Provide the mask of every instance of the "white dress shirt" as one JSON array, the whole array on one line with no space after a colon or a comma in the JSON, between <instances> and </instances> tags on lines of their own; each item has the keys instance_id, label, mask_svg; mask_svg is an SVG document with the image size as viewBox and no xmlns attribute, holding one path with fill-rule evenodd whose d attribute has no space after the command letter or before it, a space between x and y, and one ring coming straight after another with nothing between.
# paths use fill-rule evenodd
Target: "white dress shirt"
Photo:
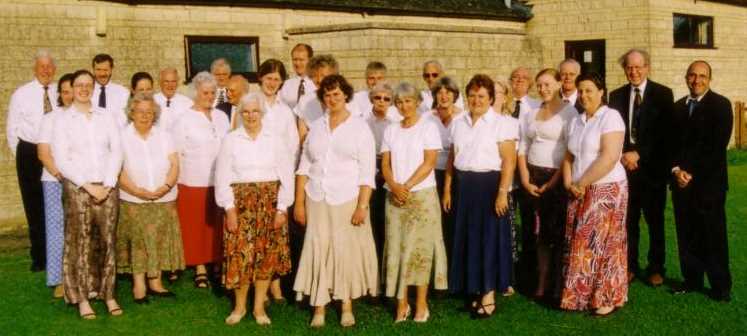
<instances>
[{"instance_id":1,"label":"white dress shirt","mask_svg":"<svg viewBox=\"0 0 747 336\"><path fill-rule=\"evenodd\" d=\"M217 87L215 93L215 99L213 103L213 108L215 108L218 104L220 101L221 96L223 98L223 102L228 102L227 90L226 87Z\"/></svg>"},{"instance_id":2,"label":"white dress shirt","mask_svg":"<svg viewBox=\"0 0 747 336\"><path fill-rule=\"evenodd\" d=\"M298 92L299 84L303 78L304 94L313 93L315 92L317 88L311 79L307 76L301 76L303 77L296 76L285 81L279 93L281 100L292 109L296 106L299 101L298 98Z\"/></svg>"},{"instance_id":3,"label":"white dress shirt","mask_svg":"<svg viewBox=\"0 0 747 336\"><path fill-rule=\"evenodd\" d=\"M601 151L601 139L602 135L613 132L625 132L625 125L619 112L606 106L601 106L591 119L587 120L586 112L575 117L568 129L568 151L575 157L572 166L572 178L573 182L577 182L598 157ZM616 158L614 168L606 175L592 184L599 184L615 182L626 180L626 172L619 159L622 153L622 149Z\"/></svg>"},{"instance_id":4,"label":"white dress shirt","mask_svg":"<svg viewBox=\"0 0 747 336\"><path fill-rule=\"evenodd\" d=\"M641 97L641 101L642 103L645 90L647 83L647 79L644 79L642 83L638 87L631 85L630 86L629 100L628 113L628 129L632 130L633 126L634 116L633 107L634 109L635 91L636 87L640 90L639 93ZM632 132L629 132L629 140L631 144L635 144L636 142L633 136Z\"/></svg>"},{"instance_id":5,"label":"white dress shirt","mask_svg":"<svg viewBox=\"0 0 747 336\"><path fill-rule=\"evenodd\" d=\"M122 132L122 144L124 160L123 170L135 185L152 192L157 190L166 183L171 164L169 160L170 155L176 153L171 136L166 132L157 127L152 127L146 139L141 137L131 122ZM177 188L173 188L162 197L154 201L144 200L130 194L120 188L120 199L133 203L168 202L176 201L177 195Z\"/></svg>"},{"instance_id":6,"label":"white dress shirt","mask_svg":"<svg viewBox=\"0 0 747 336\"><path fill-rule=\"evenodd\" d=\"M533 98L528 95L526 95L519 99L520 103L520 113L518 118L521 122L525 118L528 113L537 109L541 107L542 101L538 99ZM515 105L516 100L514 100Z\"/></svg>"},{"instance_id":7,"label":"white dress shirt","mask_svg":"<svg viewBox=\"0 0 747 336\"><path fill-rule=\"evenodd\" d=\"M567 100L568 102L571 106L575 106L576 102L578 98L578 90L574 90L574 92L569 96L565 96L561 90L560 96L561 94L561 99L565 101Z\"/></svg>"},{"instance_id":8,"label":"white dress shirt","mask_svg":"<svg viewBox=\"0 0 747 336\"><path fill-rule=\"evenodd\" d=\"M214 176L215 160L220 149L221 141L228 132L230 127L228 119L224 112L213 108L210 112L211 120L204 113L190 108L184 112L172 130L175 146L180 158L180 168L179 183L189 186L198 187L206 187L213 186Z\"/></svg>"},{"instance_id":9,"label":"white dress shirt","mask_svg":"<svg viewBox=\"0 0 747 336\"><path fill-rule=\"evenodd\" d=\"M128 89L123 86L110 81L105 86L106 105L105 109L115 121L119 128L123 128L127 126L128 122L127 113L127 108L131 93ZM91 97L92 106L99 107L99 101L101 89L101 85L97 82L95 82L93 94Z\"/></svg>"},{"instance_id":10,"label":"white dress shirt","mask_svg":"<svg viewBox=\"0 0 747 336\"><path fill-rule=\"evenodd\" d=\"M431 111L433 107L434 98L431 91L426 89L421 91L421 103L418 108L418 113L422 114ZM454 104L457 107L461 110L465 110L463 98L461 93Z\"/></svg>"},{"instance_id":11,"label":"white dress shirt","mask_svg":"<svg viewBox=\"0 0 747 336\"><path fill-rule=\"evenodd\" d=\"M322 106L316 95L316 91L311 93L308 93L301 97L300 102L295 106L294 112L307 126L313 123L324 115L326 115L326 110ZM358 109L352 102L352 99L351 102L346 104L346 108L351 115L357 117L362 117L363 114Z\"/></svg>"},{"instance_id":12,"label":"white dress shirt","mask_svg":"<svg viewBox=\"0 0 747 336\"><path fill-rule=\"evenodd\" d=\"M463 117L466 113L462 111L456 112L455 111L448 125L443 124L436 110L431 110L431 112L423 115L433 119L438 129L441 141L442 147L439 151L435 169L440 170L445 170L448 160L450 150L452 143L451 132L456 120Z\"/></svg>"},{"instance_id":13,"label":"white dress shirt","mask_svg":"<svg viewBox=\"0 0 747 336\"><path fill-rule=\"evenodd\" d=\"M393 123L385 130L384 137L381 147L381 153L389 152L394 181L401 184L405 183L425 160L425 150L440 150L442 147L438 127L435 122L439 122L428 116L421 116L417 122L408 128L403 128L401 123ZM432 169L428 176L419 183L411 188L411 191L416 191L436 186L435 172ZM385 189L390 190L389 186L385 184Z\"/></svg>"},{"instance_id":14,"label":"white dress shirt","mask_svg":"<svg viewBox=\"0 0 747 336\"><path fill-rule=\"evenodd\" d=\"M365 119L374 137L376 145L376 154L380 153L381 146L383 139L384 133L386 129L390 124L399 122L403 118L399 114L395 108L395 112L399 118L393 117L392 113L387 112L387 115L382 118L376 116L372 113Z\"/></svg>"},{"instance_id":15,"label":"white dress shirt","mask_svg":"<svg viewBox=\"0 0 747 336\"><path fill-rule=\"evenodd\" d=\"M185 96L179 93L175 93L173 97L168 98L162 93L160 92L154 95L154 99L161 109L160 115L156 125L165 131L170 132L182 114L190 108L194 104L192 100Z\"/></svg>"},{"instance_id":16,"label":"white dress shirt","mask_svg":"<svg viewBox=\"0 0 747 336\"><path fill-rule=\"evenodd\" d=\"M39 144L47 144L51 146L54 134L54 127L56 120L57 116L65 111L61 108L57 108L51 112L44 115L41 124L37 139ZM47 169L43 168L42 176L41 177L41 181L50 182L60 182L55 176L51 175Z\"/></svg>"},{"instance_id":17,"label":"white dress shirt","mask_svg":"<svg viewBox=\"0 0 747 336\"><path fill-rule=\"evenodd\" d=\"M273 133L279 136L287 147L287 151L291 154L294 159L298 156L300 149L299 137L296 118L290 107L276 97L275 103L271 104L266 100L264 100L264 107L265 113L262 119L263 129L266 127Z\"/></svg>"},{"instance_id":18,"label":"white dress shirt","mask_svg":"<svg viewBox=\"0 0 747 336\"><path fill-rule=\"evenodd\" d=\"M110 114L106 111L92 105L92 112L89 118L75 107L71 106L55 118L52 146L52 153L58 168L63 176L79 187L87 183L101 183L108 187L115 188L121 168L123 157L119 129Z\"/></svg>"},{"instance_id":19,"label":"white dress shirt","mask_svg":"<svg viewBox=\"0 0 747 336\"><path fill-rule=\"evenodd\" d=\"M277 209L285 211L293 203L294 195L294 185L293 164L296 159L287 152L288 147L284 140L264 125L255 139L251 138L243 128L236 129L227 135L221 146L216 165L215 199L218 205L227 210L235 207L234 195L231 185L235 183L245 183L279 181L280 185L278 193Z\"/></svg>"},{"instance_id":20,"label":"white dress shirt","mask_svg":"<svg viewBox=\"0 0 747 336\"><path fill-rule=\"evenodd\" d=\"M454 165L456 169L463 171L481 172L500 171L502 162L499 152L499 146L500 142L519 140L519 130L518 121L510 116L498 114L491 108L479 118L473 126L471 117L468 112L462 117L453 121L452 135L453 147L455 154Z\"/></svg>"},{"instance_id":21,"label":"white dress shirt","mask_svg":"<svg viewBox=\"0 0 747 336\"><path fill-rule=\"evenodd\" d=\"M6 123L6 132L7 142L13 155L15 156L19 139L32 143L37 143L37 137L44 113L44 86L35 78L34 80L23 85L16 89L11 96L8 111ZM48 94L50 105L53 107L57 106L57 87L55 83L48 84Z\"/></svg>"},{"instance_id":22,"label":"white dress shirt","mask_svg":"<svg viewBox=\"0 0 747 336\"><path fill-rule=\"evenodd\" d=\"M366 122L360 117L350 116L332 131L329 126L329 118L327 114L312 123L304 144L297 175L304 175L308 177L305 190L309 198L318 202L324 201L331 205L340 205L358 197L360 186L368 186L375 190L375 142Z\"/></svg>"},{"instance_id":23,"label":"white dress shirt","mask_svg":"<svg viewBox=\"0 0 747 336\"><path fill-rule=\"evenodd\" d=\"M532 165L539 167L550 168L560 168L563 159L565 155L567 142L566 137L567 133L567 129L575 117L579 114L572 104L568 103L559 111L548 120L537 120L537 116L541 108L530 111L521 123L521 136L518 154L526 156L527 162Z\"/></svg>"}]
</instances>

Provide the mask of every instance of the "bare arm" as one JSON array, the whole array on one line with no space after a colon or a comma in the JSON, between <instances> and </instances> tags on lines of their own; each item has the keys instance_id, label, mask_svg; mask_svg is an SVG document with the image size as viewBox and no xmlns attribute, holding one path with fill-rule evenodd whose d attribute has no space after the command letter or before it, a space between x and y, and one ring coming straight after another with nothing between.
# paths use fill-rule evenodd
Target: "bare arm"
<instances>
[{"instance_id":1,"label":"bare arm","mask_svg":"<svg viewBox=\"0 0 747 336\"><path fill-rule=\"evenodd\" d=\"M508 196L513 180L514 171L516 167L516 147L514 139L500 142L498 146L498 150L502 161L501 166L501 179L500 179L498 195L495 202L495 209L498 216L505 216L508 212Z\"/></svg>"},{"instance_id":2,"label":"bare arm","mask_svg":"<svg viewBox=\"0 0 747 336\"><path fill-rule=\"evenodd\" d=\"M442 206L444 211L448 213L451 209L451 190L454 171L454 159L455 155L453 145L449 151L444 177L443 195L441 195L442 199Z\"/></svg>"},{"instance_id":3,"label":"bare arm","mask_svg":"<svg viewBox=\"0 0 747 336\"><path fill-rule=\"evenodd\" d=\"M438 154L438 150L424 150L424 161L420 164L416 170L404 184L405 187L408 191L428 177L435 167L437 159Z\"/></svg>"},{"instance_id":4,"label":"bare arm","mask_svg":"<svg viewBox=\"0 0 747 336\"><path fill-rule=\"evenodd\" d=\"M61 178L61 174L54 162L51 151L51 146L46 143L39 143L37 146L38 154L38 158L42 163L45 169L52 175L59 179Z\"/></svg>"},{"instance_id":5,"label":"bare arm","mask_svg":"<svg viewBox=\"0 0 747 336\"><path fill-rule=\"evenodd\" d=\"M620 152L622 149L624 141L624 132L610 132L601 135L601 146L600 153L596 160L592 163L577 182L578 187L584 188L594 183L612 171L613 168L620 158Z\"/></svg>"}]
</instances>

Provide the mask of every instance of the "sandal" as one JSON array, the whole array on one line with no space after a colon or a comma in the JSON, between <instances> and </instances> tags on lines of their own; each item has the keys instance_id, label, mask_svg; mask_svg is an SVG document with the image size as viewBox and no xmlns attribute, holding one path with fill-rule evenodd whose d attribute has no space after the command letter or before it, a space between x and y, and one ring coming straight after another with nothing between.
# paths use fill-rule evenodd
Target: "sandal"
<instances>
[{"instance_id":1,"label":"sandal","mask_svg":"<svg viewBox=\"0 0 747 336\"><path fill-rule=\"evenodd\" d=\"M194 286L197 288L208 288L209 286L209 279L207 274L206 273L202 273L200 274L196 274L194 278Z\"/></svg>"},{"instance_id":2,"label":"sandal","mask_svg":"<svg viewBox=\"0 0 747 336\"><path fill-rule=\"evenodd\" d=\"M167 277L167 281L172 284L177 281L178 281L179 277L179 273L178 275L177 271L169 271Z\"/></svg>"},{"instance_id":3,"label":"sandal","mask_svg":"<svg viewBox=\"0 0 747 336\"><path fill-rule=\"evenodd\" d=\"M478 319L486 319L492 317L496 310L495 307L495 303L485 304L479 303L478 301L476 308L473 312L473 318ZM488 313L488 312L487 308L492 306L494 307L492 311Z\"/></svg>"},{"instance_id":4,"label":"sandal","mask_svg":"<svg viewBox=\"0 0 747 336\"><path fill-rule=\"evenodd\" d=\"M120 316L123 314L123 310L121 308L118 304L113 308L109 307L108 303L107 305L107 308L110 315L113 316Z\"/></svg>"}]
</instances>

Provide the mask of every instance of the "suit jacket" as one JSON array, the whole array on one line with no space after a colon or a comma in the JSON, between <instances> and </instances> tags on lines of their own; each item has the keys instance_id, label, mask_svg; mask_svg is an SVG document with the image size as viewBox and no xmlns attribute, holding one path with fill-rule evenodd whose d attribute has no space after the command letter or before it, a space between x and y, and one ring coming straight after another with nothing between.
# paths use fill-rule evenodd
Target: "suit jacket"
<instances>
[{"instance_id":1,"label":"suit jacket","mask_svg":"<svg viewBox=\"0 0 747 336\"><path fill-rule=\"evenodd\" d=\"M668 181L671 156L668 149L668 145L671 134L671 122L673 106L673 94L671 89L667 87L648 79L645 89L642 95L642 102L639 110L638 123L638 136L635 144L630 143L630 131L629 127L631 115L629 110L631 85L627 84L611 92L609 98L609 106L619 111L626 125L625 138L623 152L632 151L637 151L640 157L638 168L648 176L650 181L664 183Z\"/></svg>"},{"instance_id":2,"label":"suit jacket","mask_svg":"<svg viewBox=\"0 0 747 336\"><path fill-rule=\"evenodd\" d=\"M709 90L695 107L691 116L689 112L686 96L676 102L674 110L674 129L677 133L673 140L673 147L675 155L671 165L690 173L693 177L690 183L696 192L728 191L728 180L726 150L732 135L733 115L731 102L725 97Z\"/></svg>"},{"instance_id":3,"label":"suit jacket","mask_svg":"<svg viewBox=\"0 0 747 336\"><path fill-rule=\"evenodd\" d=\"M233 105L231 103L227 102L224 102L216 105L216 109L218 109L224 112L227 116L229 121L231 120L231 114Z\"/></svg>"}]
</instances>

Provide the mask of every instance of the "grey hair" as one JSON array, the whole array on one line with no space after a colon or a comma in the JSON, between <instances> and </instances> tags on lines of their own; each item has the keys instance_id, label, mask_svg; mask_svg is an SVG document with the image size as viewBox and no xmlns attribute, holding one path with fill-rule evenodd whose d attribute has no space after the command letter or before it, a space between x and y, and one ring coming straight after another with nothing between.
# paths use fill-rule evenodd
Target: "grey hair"
<instances>
[{"instance_id":1,"label":"grey hair","mask_svg":"<svg viewBox=\"0 0 747 336\"><path fill-rule=\"evenodd\" d=\"M574 66L578 71L580 75L581 66L579 62L572 58L568 58L559 63L558 67L558 71L560 71L560 68L565 64L570 64Z\"/></svg>"},{"instance_id":2,"label":"grey hair","mask_svg":"<svg viewBox=\"0 0 747 336\"><path fill-rule=\"evenodd\" d=\"M168 67L163 69L159 72L159 78L163 77L165 73L173 73L177 75L178 78L179 74L178 71L176 68L172 67Z\"/></svg>"},{"instance_id":3,"label":"grey hair","mask_svg":"<svg viewBox=\"0 0 747 336\"><path fill-rule=\"evenodd\" d=\"M458 84L450 77L445 76L440 78L435 82L431 88L432 97L436 97L438 92L443 88L453 93L454 94L453 103L454 103L458 100L460 93ZM431 107L431 108L435 108L439 104L435 98Z\"/></svg>"},{"instance_id":4,"label":"grey hair","mask_svg":"<svg viewBox=\"0 0 747 336\"><path fill-rule=\"evenodd\" d=\"M323 67L330 67L337 71L339 67L337 61L332 55L328 54L324 54L322 55L318 55L314 56L310 59L307 67L309 71L314 71L319 69Z\"/></svg>"},{"instance_id":5,"label":"grey hair","mask_svg":"<svg viewBox=\"0 0 747 336\"><path fill-rule=\"evenodd\" d=\"M54 58L51 53L48 49L39 49L35 54L33 59L35 64L39 59L45 58L49 58L54 66L55 64L56 66Z\"/></svg>"},{"instance_id":6,"label":"grey hair","mask_svg":"<svg viewBox=\"0 0 747 336\"><path fill-rule=\"evenodd\" d=\"M428 60L430 61L426 61L423 65L423 69L429 65L435 65L438 69L440 73L443 73L443 67L440 62L439 62L435 60Z\"/></svg>"},{"instance_id":7,"label":"grey hair","mask_svg":"<svg viewBox=\"0 0 747 336\"><path fill-rule=\"evenodd\" d=\"M199 90L199 88L203 85L212 85L212 86L217 88L217 82L214 76L210 73L206 71L203 71L198 73L193 77L192 81L194 85L195 90Z\"/></svg>"},{"instance_id":8,"label":"grey hair","mask_svg":"<svg viewBox=\"0 0 747 336\"><path fill-rule=\"evenodd\" d=\"M259 106L262 116L264 116L266 112L265 107L265 97L258 92L252 92L242 96L236 108L236 112L240 114L243 121L243 114L242 112L245 106L246 106L255 101Z\"/></svg>"},{"instance_id":9,"label":"grey hair","mask_svg":"<svg viewBox=\"0 0 747 336\"><path fill-rule=\"evenodd\" d=\"M228 72L231 73L231 68L230 63L225 59L227 58L218 58L211 63L210 71L211 73L215 71L218 67L223 67L227 68Z\"/></svg>"},{"instance_id":10,"label":"grey hair","mask_svg":"<svg viewBox=\"0 0 747 336\"><path fill-rule=\"evenodd\" d=\"M421 102L422 98L417 88L413 85L408 82L402 82L393 90L394 96L395 101L400 99L409 97L414 98L419 102Z\"/></svg>"},{"instance_id":11,"label":"grey hair","mask_svg":"<svg viewBox=\"0 0 747 336\"><path fill-rule=\"evenodd\" d=\"M153 123L155 124L159 119L161 112L160 105L156 102L152 93L138 92L128 101L127 116L129 122L134 121L132 116L135 105L142 102L150 102L154 112L154 118Z\"/></svg>"},{"instance_id":12,"label":"grey hair","mask_svg":"<svg viewBox=\"0 0 747 336\"><path fill-rule=\"evenodd\" d=\"M369 95L368 96L369 100L373 103L373 97L378 93L385 92L393 96L393 90L391 86L387 83L378 83L369 91Z\"/></svg>"},{"instance_id":13,"label":"grey hair","mask_svg":"<svg viewBox=\"0 0 747 336\"><path fill-rule=\"evenodd\" d=\"M630 49L626 52L618 59L618 63L624 68L627 67L627 62L628 56L634 53L638 53L639 54L643 57L645 66L646 65L650 65L650 54L646 51L642 49L637 48L634 48Z\"/></svg>"}]
</instances>

